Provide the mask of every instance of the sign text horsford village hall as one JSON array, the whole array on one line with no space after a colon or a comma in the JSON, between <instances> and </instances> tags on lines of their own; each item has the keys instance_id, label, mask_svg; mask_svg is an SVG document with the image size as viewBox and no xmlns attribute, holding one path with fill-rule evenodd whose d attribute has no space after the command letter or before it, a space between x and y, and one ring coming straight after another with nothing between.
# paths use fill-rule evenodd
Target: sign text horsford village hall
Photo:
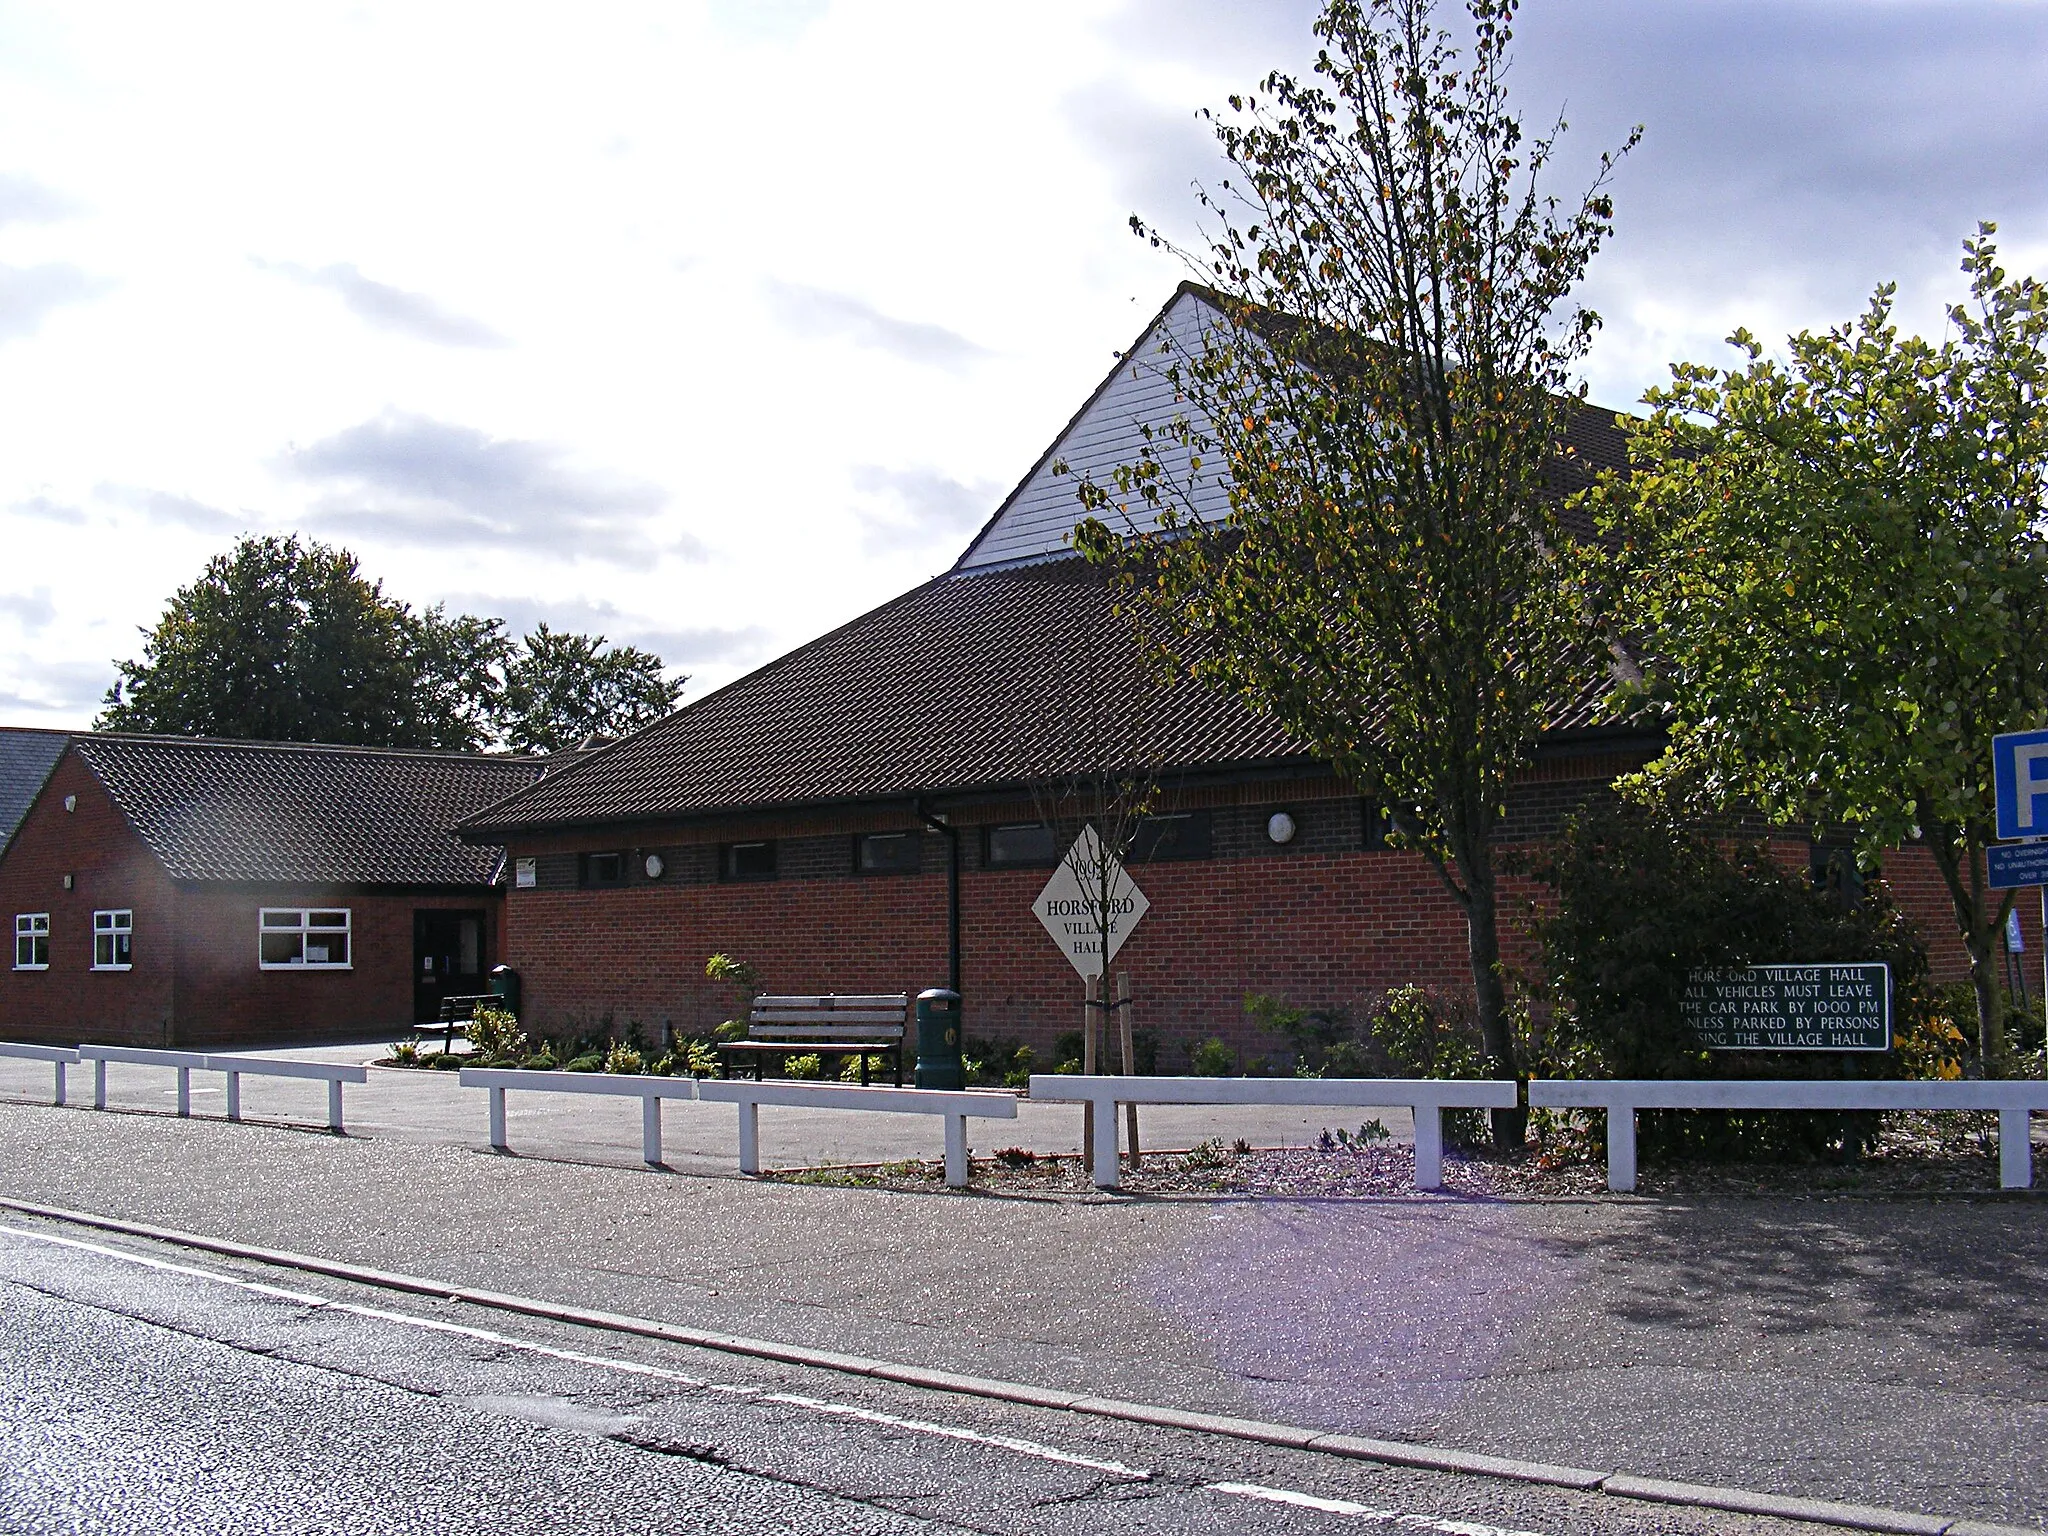
<instances>
[{"instance_id":1,"label":"sign text horsford village hall","mask_svg":"<svg viewBox=\"0 0 2048 1536\"><path fill-rule=\"evenodd\" d=\"M1702 1045L1710 1049L1843 1050L1886 1050L1891 1046L1889 968L1880 962L1855 964L1769 965L1693 972L1681 1000L1681 1017Z\"/></svg>"}]
</instances>

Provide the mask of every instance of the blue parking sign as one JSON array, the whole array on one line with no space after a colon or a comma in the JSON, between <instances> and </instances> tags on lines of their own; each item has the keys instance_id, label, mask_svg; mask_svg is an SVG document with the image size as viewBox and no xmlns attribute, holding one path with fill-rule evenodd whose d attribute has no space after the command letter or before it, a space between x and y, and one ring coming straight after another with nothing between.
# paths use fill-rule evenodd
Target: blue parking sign
<instances>
[{"instance_id":1,"label":"blue parking sign","mask_svg":"<svg viewBox=\"0 0 2048 1536\"><path fill-rule=\"evenodd\" d=\"M1992 739L1997 837L2002 840L2048 838L2048 729L1997 735Z\"/></svg>"}]
</instances>

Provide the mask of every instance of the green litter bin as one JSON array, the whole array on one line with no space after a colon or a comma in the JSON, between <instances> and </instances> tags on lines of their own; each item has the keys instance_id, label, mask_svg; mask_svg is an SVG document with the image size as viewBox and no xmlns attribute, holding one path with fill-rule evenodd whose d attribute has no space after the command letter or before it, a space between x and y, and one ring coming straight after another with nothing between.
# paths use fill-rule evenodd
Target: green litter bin
<instances>
[{"instance_id":1,"label":"green litter bin","mask_svg":"<svg viewBox=\"0 0 2048 1536\"><path fill-rule=\"evenodd\" d=\"M943 987L922 991L916 999L917 1049L915 1084L918 1088L961 1089L964 1085L959 994Z\"/></svg>"}]
</instances>

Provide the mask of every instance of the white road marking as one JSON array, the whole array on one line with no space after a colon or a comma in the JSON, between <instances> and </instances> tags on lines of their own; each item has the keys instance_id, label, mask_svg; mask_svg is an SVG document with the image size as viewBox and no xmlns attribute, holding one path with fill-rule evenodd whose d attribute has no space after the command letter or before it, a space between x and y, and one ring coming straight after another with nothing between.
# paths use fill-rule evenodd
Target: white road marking
<instances>
[{"instance_id":1,"label":"white road marking","mask_svg":"<svg viewBox=\"0 0 2048 1536\"><path fill-rule=\"evenodd\" d=\"M860 1407L787 1394L763 1394L761 1401L802 1407L812 1411L937 1436L994 1446L1021 1455L1077 1466L1136 1481L1150 1481L1153 1472L1111 1460L1094 1459L1059 1450L1035 1442L921 1420L904 1418Z\"/></svg>"},{"instance_id":2,"label":"white road marking","mask_svg":"<svg viewBox=\"0 0 2048 1536\"><path fill-rule=\"evenodd\" d=\"M1016 1455L1070 1465L1139 1481L1150 1480L1153 1472L1116 1462L1080 1456L1037 1442L918 1419L905 1418L840 1403L789 1394L771 1394L753 1385L713 1383L654 1365L560 1348L479 1328L331 1299L85 1241L0 1224L0 1234L96 1254L155 1271L200 1279L310 1308L318 1308L468 1339L559 1360L797 1407L805 1410L1008 1451Z\"/></svg>"},{"instance_id":3,"label":"white road marking","mask_svg":"<svg viewBox=\"0 0 2048 1536\"><path fill-rule=\"evenodd\" d=\"M1413 1530L1427 1531L1447 1536L1536 1536L1540 1534L1480 1523L1459 1521L1379 1509L1350 1501L1325 1498L1294 1490L1237 1482L1222 1482L1203 1486L1211 1491Z\"/></svg>"}]
</instances>

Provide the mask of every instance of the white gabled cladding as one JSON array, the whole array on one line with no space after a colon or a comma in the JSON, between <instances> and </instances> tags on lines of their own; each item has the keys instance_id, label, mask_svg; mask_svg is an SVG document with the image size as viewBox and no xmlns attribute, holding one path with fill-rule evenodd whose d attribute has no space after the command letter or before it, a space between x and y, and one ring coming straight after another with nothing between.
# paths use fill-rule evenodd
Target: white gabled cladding
<instances>
[{"instance_id":1,"label":"white gabled cladding","mask_svg":"<svg viewBox=\"0 0 2048 1536\"><path fill-rule=\"evenodd\" d=\"M1220 315L1194 292L1183 287L982 530L953 568L956 573L1051 558L1069 552L1068 535L1083 516L1076 489L1086 476L1108 487L1118 466L1136 462L1145 443L1141 428L1149 423L1158 434L1174 416L1187 410L1164 375L1169 362L1161 347L1169 334L1178 353L1197 351L1204 326L1222 324ZM1220 520L1228 511L1227 487L1206 466L1192 508L1203 520ZM1184 472L1186 459L1161 435L1151 440L1154 450ZM1131 523L1141 531L1157 522L1142 502L1133 502ZM1065 461L1070 473L1055 476L1053 465Z\"/></svg>"}]
</instances>

